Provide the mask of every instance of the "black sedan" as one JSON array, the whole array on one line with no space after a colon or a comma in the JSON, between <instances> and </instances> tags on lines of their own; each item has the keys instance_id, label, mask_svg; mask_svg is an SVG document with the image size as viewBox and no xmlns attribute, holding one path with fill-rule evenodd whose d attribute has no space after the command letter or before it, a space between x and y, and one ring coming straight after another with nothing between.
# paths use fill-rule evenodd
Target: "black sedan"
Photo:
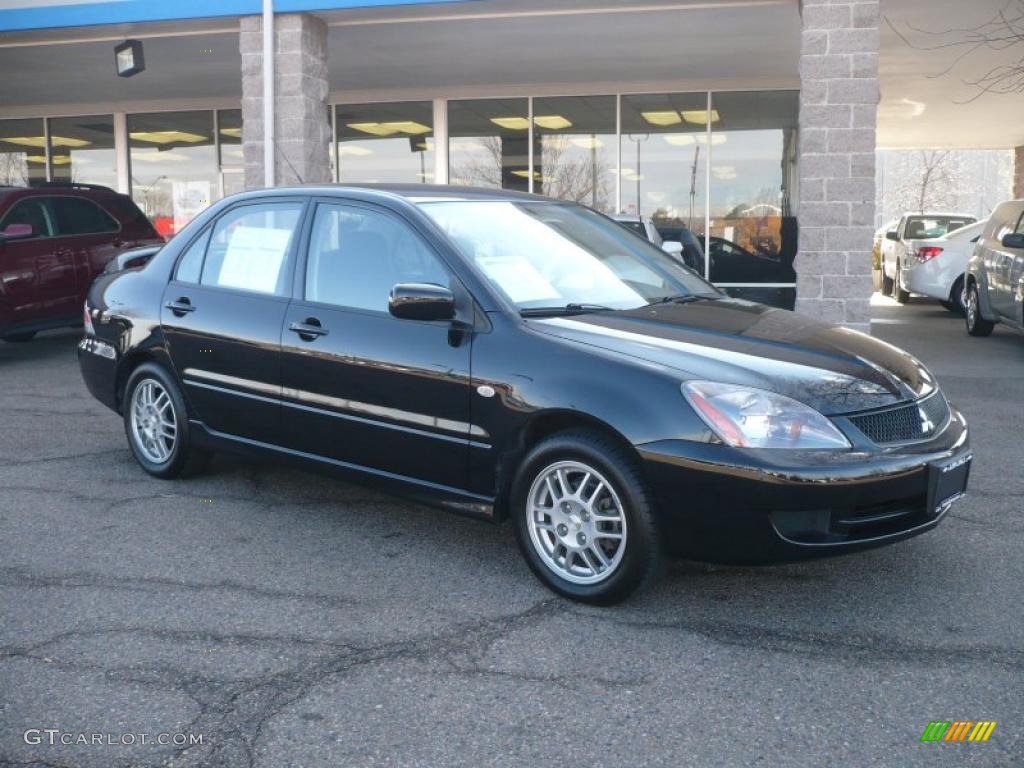
<instances>
[{"instance_id":1,"label":"black sedan","mask_svg":"<svg viewBox=\"0 0 1024 768\"><path fill-rule=\"evenodd\" d=\"M452 510L496 520L511 518L527 564L551 589L578 600L610 604L652 578L665 553L713 562L769 563L835 554L893 542L934 528L966 487L970 460L966 421L946 400L931 374L910 355L869 336L724 295L664 253L588 208L523 194L431 186L325 187L261 190L227 198L201 214L144 266L99 277L88 297L79 361L90 392L122 415L131 451L147 473L166 479L201 467L212 451L260 453L365 479Z\"/></svg>"}]
</instances>

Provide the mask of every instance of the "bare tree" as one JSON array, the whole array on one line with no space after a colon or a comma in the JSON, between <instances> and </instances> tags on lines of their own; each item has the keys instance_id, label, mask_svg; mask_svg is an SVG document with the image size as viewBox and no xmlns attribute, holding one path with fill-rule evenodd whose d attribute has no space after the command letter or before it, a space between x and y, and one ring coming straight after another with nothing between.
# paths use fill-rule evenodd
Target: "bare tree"
<instances>
[{"instance_id":1,"label":"bare tree","mask_svg":"<svg viewBox=\"0 0 1024 768\"><path fill-rule=\"evenodd\" d=\"M554 197L606 209L610 207L614 186L610 176L611 164L603 151L595 145L593 149L587 149L584 154L570 152L571 141L569 136L545 135L537 155L539 175L534 186L538 192ZM503 179L503 149L500 137L484 136L476 139L480 148L451 169L452 181L476 186L501 187Z\"/></svg>"},{"instance_id":2,"label":"bare tree","mask_svg":"<svg viewBox=\"0 0 1024 768\"><path fill-rule=\"evenodd\" d=\"M906 155L901 163L902 167L896 170L898 175L894 190L894 197L899 208L904 211L916 211L920 213L931 210L955 207L957 199L957 186L955 170L955 154L948 150L921 150Z\"/></svg>"},{"instance_id":3,"label":"bare tree","mask_svg":"<svg viewBox=\"0 0 1024 768\"><path fill-rule=\"evenodd\" d=\"M986 94L1011 94L1024 93L1024 0L1009 0L1001 10L985 22L974 27L926 30L907 23L902 31L886 16L885 22L905 44L917 50L952 50L957 52L948 66L932 77L940 77L948 74L978 51L985 50L1005 53L1006 62L992 67L979 76L963 78L963 82L976 89L975 95L961 103L969 103Z\"/></svg>"}]
</instances>

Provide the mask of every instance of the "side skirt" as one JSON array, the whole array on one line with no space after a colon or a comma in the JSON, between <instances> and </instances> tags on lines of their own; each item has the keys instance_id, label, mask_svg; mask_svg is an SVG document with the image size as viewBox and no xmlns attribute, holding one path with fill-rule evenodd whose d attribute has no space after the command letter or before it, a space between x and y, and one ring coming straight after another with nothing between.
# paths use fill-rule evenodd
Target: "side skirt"
<instances>
[{"instance_id":1,"label":"side skirt","mask_svg":"<svg viewBox=\"0 0 1024 768\"><path fill-rule=\"evenodd\" d=\"M198 447L250 456L262 456L271 455L288 460L293 465L301 468L323 471L350 481L470 517L491 521L496 521L494 499L456 488L350 463L212 430L197 420L190 420L189 424L192 438Z\"/></svg>"}]
</instances>

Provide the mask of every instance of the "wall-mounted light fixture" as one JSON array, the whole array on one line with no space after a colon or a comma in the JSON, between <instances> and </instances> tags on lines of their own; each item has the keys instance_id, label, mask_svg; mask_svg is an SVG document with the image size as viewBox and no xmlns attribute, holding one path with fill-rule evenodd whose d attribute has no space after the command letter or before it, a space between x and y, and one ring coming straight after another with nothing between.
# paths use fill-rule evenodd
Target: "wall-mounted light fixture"
<instances>
[{"instance_id":1,"label":"wall-mounted light fixture","mask_svg":"<svg viewBox=\"0 0 1024 768\"><path fill-rule=\"evenodd\" d=\"M145 70L142 42L138 40L126 40L115 47L115 58L117 75L121 77L130 77Z\"/></svg>"}]
</instances>

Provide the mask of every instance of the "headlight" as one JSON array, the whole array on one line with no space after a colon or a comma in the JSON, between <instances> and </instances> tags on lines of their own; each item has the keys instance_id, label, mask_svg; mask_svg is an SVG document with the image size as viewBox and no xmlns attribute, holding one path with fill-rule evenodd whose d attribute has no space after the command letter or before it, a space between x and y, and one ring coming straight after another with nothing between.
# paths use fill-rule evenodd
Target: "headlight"
<instances>
[{"instance_id":1,"label":"headlight","mask_svg":"<svg viewBox=\"0 0 1024 768\"><path fill-rule=\"evenodd\" d=\"M842 433L821 413L793 399L764 390L714 382L690 381L682 384L682 393L713 432L729 445L735 447L799 449L847 449L852 446Z\"/></svg>"}]
</instances>

